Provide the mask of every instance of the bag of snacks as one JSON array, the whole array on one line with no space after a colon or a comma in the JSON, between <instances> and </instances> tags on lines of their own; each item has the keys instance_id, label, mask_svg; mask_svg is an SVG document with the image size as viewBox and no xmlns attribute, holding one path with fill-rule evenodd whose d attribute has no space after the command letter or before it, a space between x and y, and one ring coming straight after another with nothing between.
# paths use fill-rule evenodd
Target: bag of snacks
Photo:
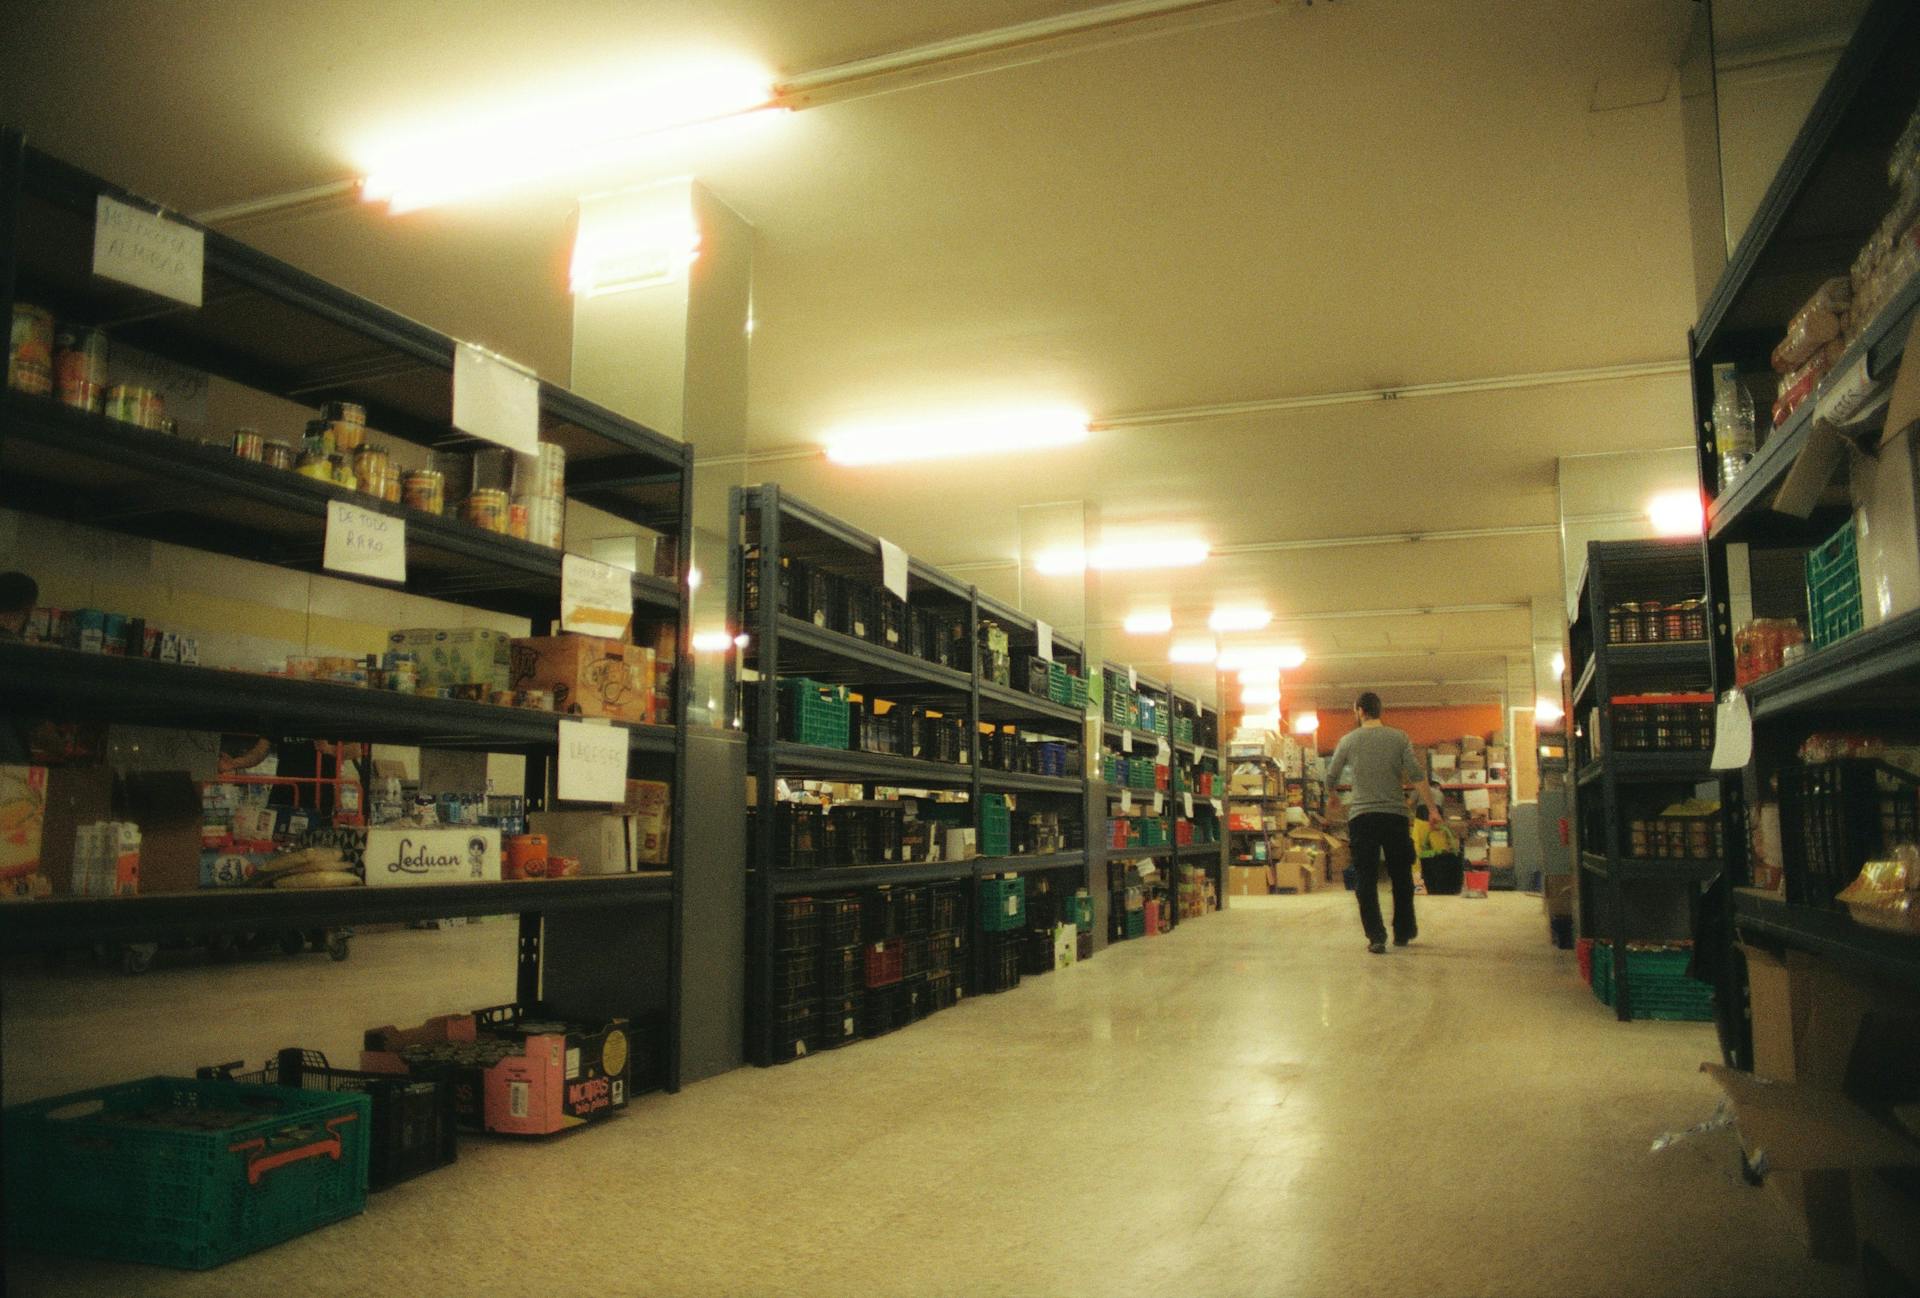
<instances>
[{"instance_id":1,"label":"bag of snacks","mask_svg":"<svg viewBox=\"0 0 1920 1298\"><path fill-rule=\"evenodd\" d=\"M1772 367L1781 374L1788 374L1804 366L1822 347L1841 336L1853 295L1850 280L1846 277L1835 277L1825 282L1800 309L1789 323L1785 336L1772 352Z\"/></svg>"}]
</instances>

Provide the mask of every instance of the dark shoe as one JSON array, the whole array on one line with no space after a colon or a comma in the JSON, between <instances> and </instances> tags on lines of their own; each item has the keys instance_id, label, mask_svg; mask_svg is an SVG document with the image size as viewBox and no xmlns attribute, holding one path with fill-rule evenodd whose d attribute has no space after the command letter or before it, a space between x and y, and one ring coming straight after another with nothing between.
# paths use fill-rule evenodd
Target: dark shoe
<instances>
[{"instance_id":1,"label":"dark shoe","mask_svg":"<svg viewBox=\"0 0 1920 1298\"><path fill-rule=\"evenodd\" d=\"M1397 936L1393 939L1394 945L1403 947L1407 945L1418 936L1417 928L1416 930L1404 936Z\"/></svg>"},{"instance_id":2,"label":"dark shoe","mask_svg":"<svg viewBox=\"0 0 1920 1298\"><path fill-rule=\"evenodd\" d=\"M1378 940L1374 940L1369 943L1368 949L1370 953L1377 954L1384 954L1386 950L1386 945L1384 941Z\"/></svg>"}]
</instances>

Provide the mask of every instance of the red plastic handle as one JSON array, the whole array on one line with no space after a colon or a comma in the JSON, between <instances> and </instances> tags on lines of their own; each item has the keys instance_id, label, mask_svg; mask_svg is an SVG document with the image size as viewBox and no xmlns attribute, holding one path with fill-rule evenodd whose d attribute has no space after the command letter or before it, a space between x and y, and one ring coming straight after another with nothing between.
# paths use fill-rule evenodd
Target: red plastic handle
<instances>
[{"instance_id":1,"label":"red plastic handle","mask_svg":"<svg viewBox=\"0 0 1920 1298\"><path fill-rule=\"evenodd\" d=\"M327 1156L338 1162L342 1155L342 1143L338 1130L340 1124L359 1120L356 1113L348 1113L329 1120L326 1124L330 1134L327 1138L308 1144L249 1159L248 1167L248 1185L258 1185L265 1174L277 1168L316 1157ZM230 1152L264 1149L265 1143L263 1138L228 1147Z\"/></svg>"}]
</instances>

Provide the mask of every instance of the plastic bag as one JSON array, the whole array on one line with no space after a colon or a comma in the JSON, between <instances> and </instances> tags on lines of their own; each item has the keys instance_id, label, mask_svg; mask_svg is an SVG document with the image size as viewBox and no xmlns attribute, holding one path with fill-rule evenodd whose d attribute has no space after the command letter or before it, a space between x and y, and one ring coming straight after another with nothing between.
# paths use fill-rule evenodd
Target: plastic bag
<instances>
[{"instance_id":1,"label":"plastic bag","mask_svg":"<svg viewBox=\"0 0 1920 1298\"><path fill-rule=\"evenodd\" d=\"M1815 391L1820 382L1844 354L1844 346L1837 338L1823 345L1810 359L1782 380L1782 386L1772 410L1772 428L1780 428L1797 408Z\"/></svg>"},{"instance_id":2,"label":"plastic bag","mask_svg":"<svg viewBox=\"0 0 1920 1298\"><path fill-rule=\"evenodd\" d=\"M1909 119L1889 155L1887 174L1890 186L1901 188L1910 184L1920 175L1920 107Z\"/></svg>"},{"instance_id":3,"label":"plastic bag","mask_svg":"<svg viewBox=\"0 0 1920 1298\"><path fill-rule=\"evenodd\" d=\"M1853 295L1850 280L1845 277L1835 277L1825 282L1800 309L1789 323L1785 336L1772 353L1771 364L1778 373L1788 374L1806 364L1822 346L1841 336Z\"/></svg>"},{"instance_id":4,"label":"plastic bag","mask_svg":"<svg viewBox=\"0 0 1920 1298\"><path fill-rule=\"evenodd\" d=\"M1855 920L1879 927L1920 933L1920 849L1908 843L1895 848L1891 859L1866 862L1857 877L1836 895Z\"/></svg>"}]
</instances>

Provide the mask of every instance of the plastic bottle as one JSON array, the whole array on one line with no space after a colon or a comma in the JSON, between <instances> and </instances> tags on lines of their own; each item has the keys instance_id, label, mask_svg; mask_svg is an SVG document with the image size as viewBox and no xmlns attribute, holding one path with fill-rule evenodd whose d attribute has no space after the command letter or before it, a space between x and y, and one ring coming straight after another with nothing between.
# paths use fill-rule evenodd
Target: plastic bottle
<instances>
[{"instance_id":1,"label":"plastic bottle","mask_svg":"<svg viewBox=\"0 0 1920 1298\"><path fill-rule=\"evenodd\" d=\"M1751 397L1738 379L1736 368L1732 363L1713 366L1714 397L1712 417L1720 464L1720 488L1723 493L1730 490L1753 456L1755 449L1755 415Z\"/></svg>"}]
</instances>

